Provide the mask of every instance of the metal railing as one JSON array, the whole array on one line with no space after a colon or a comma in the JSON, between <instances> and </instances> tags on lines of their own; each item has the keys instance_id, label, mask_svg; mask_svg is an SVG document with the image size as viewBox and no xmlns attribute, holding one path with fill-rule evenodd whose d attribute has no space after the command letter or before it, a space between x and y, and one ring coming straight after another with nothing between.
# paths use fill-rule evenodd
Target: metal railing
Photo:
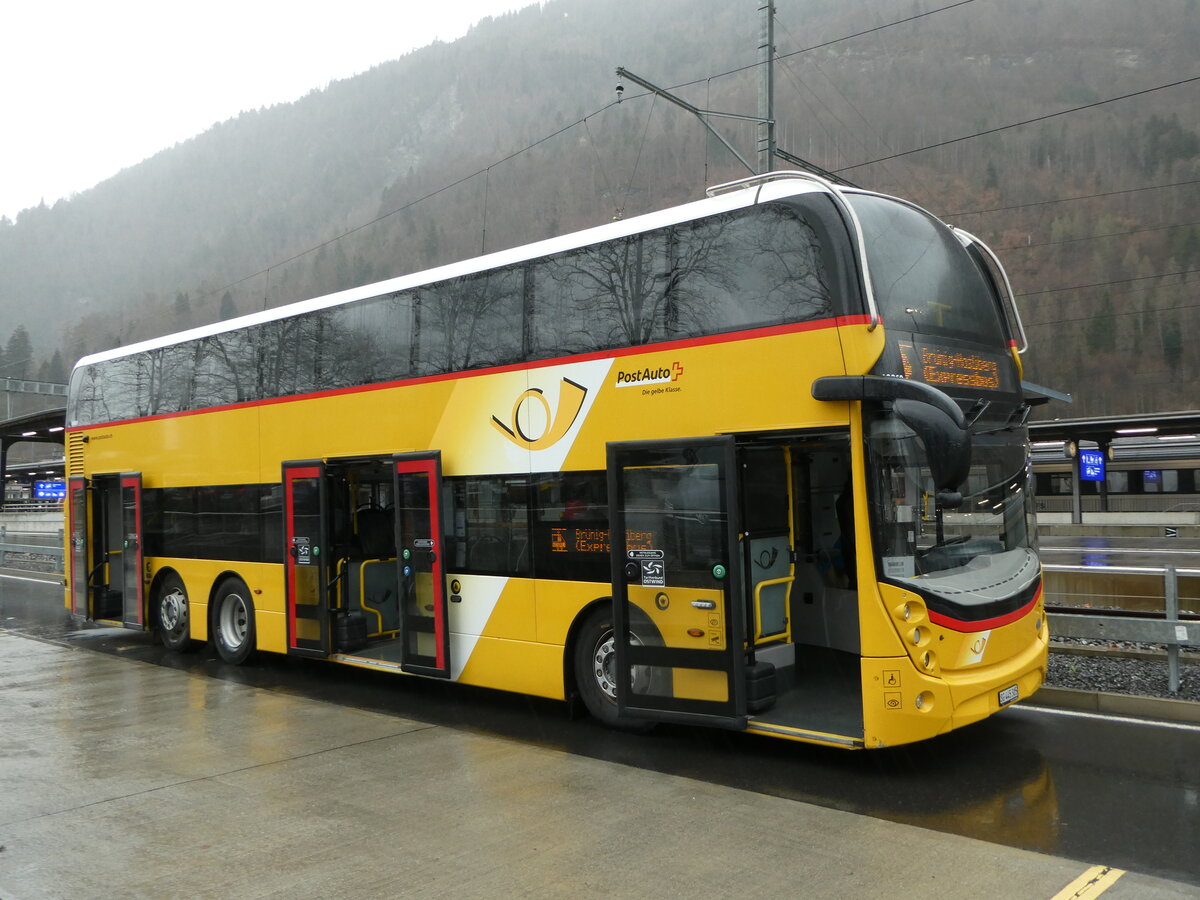
<instances>
[{"instance_id":1,"label":"metal railing","mask_svg":"<svg viewBox=\"0 0 1200 900\"><path fill-rule=\"evenodd\" d=\"M0 567L27 568L30 561L26 558L30 555L49 558L38 561L43 563L52 562L55 567L54 571L61 573L63 569L63 529L53 532L42 532L10 531L8 525L0 524ZM35 540L31 542L29 538L42 538L41 542Z\"/></svg>"},{"instance_id":2,"label":"metal railing","mask_svg":"<svg viewBox=\"0 0 1200 900\"><path fill-rule=\"evenodd\" d=\"M1200 646L1200 620L1180 620L1178 576L1200 576L1200 569L1179 569L1175 566L1157 567L1138 567L1043 565L1045 572L1084 573L1103 575L1136 575L1161 574L1163 579L1163 617L1140 615L1117 615L1066 613L1048 613L1050 632L1054 636L1076 639L1158 644L1166 646L1170 692L1177 693L1180 687L1180 654L1184 646Z\"/></svg>"},{"instance_id":3,"label":"metal railing","mask_svg":"<svg viewBox=\"0 0 1200 900\"><path fill-rule=\"evenodd\" d=\"M1104 511L1112 513L1131 512L1200 512L1200 498L1193 494L1158 493L1138 495L1109 495ZM1070 495L1039 495L1036 499L1037 512L1055 513L1072 512L1072 499ZM1086 495L1081 498L1081 508L1084 513L1102 512L1101 499L1098 495Z\"/></svg>"}]
</instances>

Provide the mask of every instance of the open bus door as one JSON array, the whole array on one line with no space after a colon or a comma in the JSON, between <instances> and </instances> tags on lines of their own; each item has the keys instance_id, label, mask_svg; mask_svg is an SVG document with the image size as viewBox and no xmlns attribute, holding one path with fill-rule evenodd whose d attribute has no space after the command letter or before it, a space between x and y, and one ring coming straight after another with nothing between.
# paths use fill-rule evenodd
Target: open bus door
<instances>
[{"instance_id":1,"label":"open bus door","mask_svg":"<svg viewBox=\"0 0 1200 900\"><path fill-rule=\"evenodd\" d=\"M142 484L140 473L125 473L118 475L96 475L90 481L80 477L70 478L71 570L71 605L73 613L96 620L117 621L126 627L145 628L146 622L143 565Z\"/></svg>"},{"instance_id":2,"label":"open bus door","mask_svg":"<svg viewBox=\"0 0 1200 900\"><path fill-rule=\"evenodd\" d=\"M90 618L89 592L93 567L89 546L89 507L87 478L71 476L68 480L68 493L70 532L70 557L67 562L70 581L70 599L72 614Z\"/></svg>"},{"instance_id":3,"label":"open bus door","mask_svg":"<svg viewBox=\"0 0 1200 900\"><path fill-rule=\"evenodd\" d=\"M450 677L449 637L445 587L440 452L429 453L407 453L394 456L394 501L397 543L397 583L401 617L402 667L404 671L440 677Z\"/></svg>"},{"instance_id":4,"label":"open bus door","mask_svg":"<svg viewBox=\"0 0 1200 900\"><path fill-rule=\"evenodd\" d=\"M120 577L122 600L122 621L127 626L142 627L146 624L143 570L142 499L142 481L140 473L128 473L120 475L120 533L116 543L120 544Z\"/></svg>"},{"instance_id":5,"label":"open bus door","mask_svg":"<svg viewBox=\"0 0 1200 900\"><path fill-rule=\"evenodd\" d=\"M746 722L743 582L738 544L738 491L733 438L714 437L671 441L620 442L608 444L608 464L614 616L617 708L622 716L743 728Z\"/></svg>"},{"instance_id":6,"label":"open bus door","mask_svg":"<svg viewBox=\"0 0 1200 900\"><path fill-rule=\"evenodd\" d=\"M287 612L288 654L323 657L330 653L330 616L328 583L325 467L321 461L284 462L283 469L286 553L284 558Z\"/></svg>"}]
</instances>

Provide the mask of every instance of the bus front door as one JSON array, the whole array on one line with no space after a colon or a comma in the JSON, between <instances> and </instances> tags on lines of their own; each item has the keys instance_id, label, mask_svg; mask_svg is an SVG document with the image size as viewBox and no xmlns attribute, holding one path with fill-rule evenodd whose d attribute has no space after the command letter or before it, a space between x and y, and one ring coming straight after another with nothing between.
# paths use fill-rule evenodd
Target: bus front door
<instances>
[{"instance_id":1,"label":"bus front door","mask_svg":"<svg viewBox=\"0 0 1200 900\"><path fill-rule=\"evenodd\" d=\"M608 458L617 702L619 715L741 728L746 723L743 579L738 544L738 496L733 438L715 437L662 442L652 441L609 443Z\"/></svg>"},{"instance_id":2,"label":"bus front door","mask_svg":"<svg viewBox=\"0 0 1200 900\"><path fill-rule=\"evenodd\" d=\"M330 611L328 597L325 466L321 461L285 462L283 468L286 553L285 560L288 654L324 657L330 653Z\"/></svg>"},{"instance_id":3,"label":"bus front door","mask_svg":"<svg viewBox=\"0 0 1200 900\"><path fill-rule=\"evenodd\" d=\"M401 618L402 666L404 671L440 677L450 677L449 642L443 562L444 556L442 522L440 452L430 453L407 453L394 456L394 489L397 543L397 584Z\"/></svg>"}]
</instances>

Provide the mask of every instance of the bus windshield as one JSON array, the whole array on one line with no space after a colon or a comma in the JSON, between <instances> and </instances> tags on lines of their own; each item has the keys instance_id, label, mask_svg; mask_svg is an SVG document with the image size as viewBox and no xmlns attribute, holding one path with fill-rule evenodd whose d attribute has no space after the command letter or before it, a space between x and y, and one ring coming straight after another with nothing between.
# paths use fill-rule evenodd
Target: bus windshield
<instances>
[{"instance_id":1,"label":"bus windshield","mask_svg":"<svg viewBox=\"0 0 1200 900\"><path fill-rule=\"evenodd\" d=\"M848 192L847 197L862 225L872 288L885 327L905 332L964 340L983 345L1003 345L1006 332L1000 318L996 298L981 268L971 258L948 228L923 211L891 198Z\"/></svg>"},{"instance_id":2,"label":"bus windshield","mask_svg":"<svg viewBox=\"0 0 1200 900\"><path fill-rule=\"evenodd\" d=\"M1030 483L1030 466L1022 428L973 434L970 473L962 488L962 503L953 503L936 492L925 447L916 433L889 413L871 422L867 444L872 486L870 506L877 547L877 564L882 578L956 605L986 604L1021 591L1037 577L1035 508Z\"/></svg>"}]
</instances>

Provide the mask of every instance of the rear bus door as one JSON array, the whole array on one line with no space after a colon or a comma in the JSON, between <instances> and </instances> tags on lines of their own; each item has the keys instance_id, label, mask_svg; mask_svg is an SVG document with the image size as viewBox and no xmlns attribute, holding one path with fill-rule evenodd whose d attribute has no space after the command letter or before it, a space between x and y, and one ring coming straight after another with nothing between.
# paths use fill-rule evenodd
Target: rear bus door
<instances>
[{"instance_id":1,"label":"rear bus door","mask_svg":"<svg viewBox=\"0 0 1200 900\"><path fill-rule=\"evenodd\" d=\"M68 482L68 491L70 534L70 557L67 562L70 582L70 600L72 613L87 618L91 618L90 597L92 572L93 566L89 540L89 529L90 512L88 483L84 477L69 477Z\"/></svg>"},{"instance_id":2,"label":"rear bus door","mask_svg":"<svg viewBox=\"0 0 1200 900\"><path fill-rule=\"evenodd\" d=\"M70 478L70 486L71 568L71 607L73 613L97 620L116 622L128 627L144 628L146 624L143 566L142 481L140 473L95 475L90 481L80 477Z\"/></svg>"},{"instance_id":3,"label":"rear bus door","mask_svg":"<svg viewBox=\"0 0 1200 900\"><path fill-rule=\"evenodd\" d=\"M608 463L617 694L620 715L741 728L745 726L744 667L744 601L737 527L738 497L733 439L725 436L671 441L620 442L608 444Z\"/></svg>"},{"instance_id":4,"label":"rear bus door","mask_svg":"<svg viewBox=\"0 0 1200 900\"><path fill-rule=\"evenodd\" d=\"M321 461L285 462L283 468L286 553L284 558L287 611L288 654L323 657L330 653L330 612L328 598L325 467Z\"/></svg>"},{"instance_id":5,"label":"rear bus door","mask_svg":"<svg viewBox=\"0 0 1200 900\"><path fill-rule=\"evenodd\" d=\"M394 493L395 499L398 595L400 599L402 654L402 667L404 671L440 677L450 677L449 636L445 589L440 452L397 454L394 458Z\"/></svg>"}]
</instances>

